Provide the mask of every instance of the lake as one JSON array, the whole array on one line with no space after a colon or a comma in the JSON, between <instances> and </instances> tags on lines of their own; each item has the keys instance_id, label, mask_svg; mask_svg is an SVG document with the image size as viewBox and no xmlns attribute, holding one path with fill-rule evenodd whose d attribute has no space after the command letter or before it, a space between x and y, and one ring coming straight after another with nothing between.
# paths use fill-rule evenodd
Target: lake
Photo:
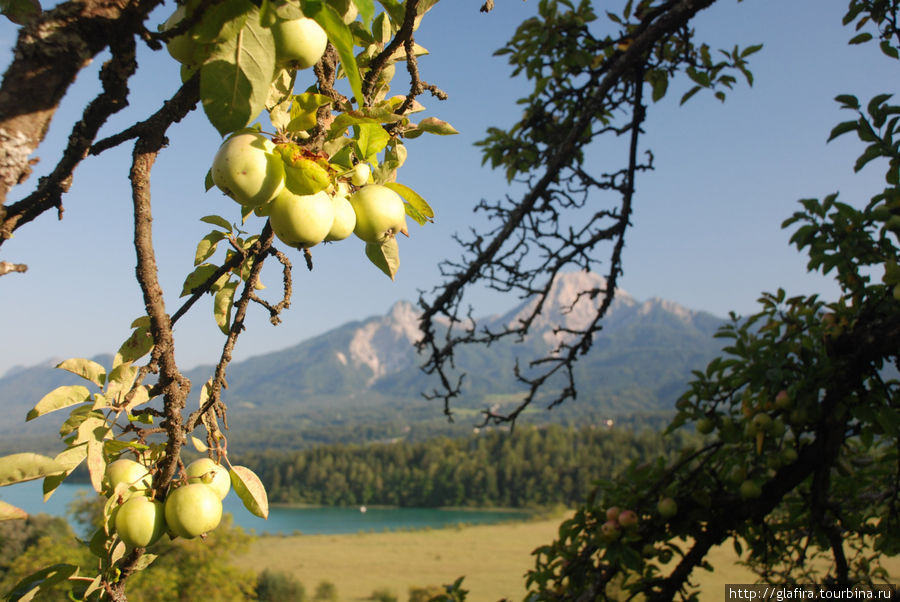
<instances>
[{"instance_id":1,"label":"lake","mask_svg":"<svg viewBox=\"0 0 900 602\"><path fill-rule=\"evenodd\" d=\"M235 494L231 491L223 503L224 511L233 515L235 524L259 534L341 534L371 531L375 532L408 529L437 528L462 524L486 524L527 518L529 513L522 511L416 508L393 508L367 507L365 513L358 507L309 507L271 506L268 520L264 520L249 513ZM88 485L63 483L47 502L42 502L42 481L38 480L0 488L0 499L34 514L44 513L56 516L66 516L68 504L82 491L94 493Z\"/></svg>"}]
</instances>

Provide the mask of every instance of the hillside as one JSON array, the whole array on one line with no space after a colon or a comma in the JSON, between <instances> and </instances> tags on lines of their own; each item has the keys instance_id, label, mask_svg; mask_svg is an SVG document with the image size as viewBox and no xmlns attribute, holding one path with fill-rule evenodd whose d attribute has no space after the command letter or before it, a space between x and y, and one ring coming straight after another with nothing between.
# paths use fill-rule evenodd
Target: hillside
<instances>
[{"instance_id":1,"label":"hillside","mask_svg":"<svg viewBox=\"0 0 900 602\"><path fill-rule=\"evenodd\" d=\"M396 302L385 314L349 323L291 347L231 364L225 400L229 408L229 423L239 437L254 447L273 445L292 447L343 439L366 440L418 435L472 428L478 410L492 404L513 402L523 394L511 371L517 358L525 362L546 352L556 342L552 327L559 323L576 328L591 316L597 301L583 298L573 305L576 291L586 286L602 286L603 280L596 274L572 273L559 278L548 302L525 342L502 341L489 347L468 347L457 357L457 367L467 374L463 394L456 403L460 415L455 426L448 426L437 403L424 400L420 394L435 386L418 367L421 362L413 346L419 335L417 310L407 301ZM664 299L637 300L624 291L619 291L592 349L580 362L576 371L579 399L549 413L536 408L528 419L538 421L568 421L641 412L668 411L684 388L691 370L701 368L716 354L720 343L711 336L724 321ZM48 417L23 426L20 421L41 396L54 388L78 379L47 364L17 369L0 378L0 402L6 411L0 425L4 448L19 438L54 433L60 421ZM479 321L490 328L513 323L530 307L527 301L511 308L508 312ZM203 383L212 372L212 366L199 366L186 373L196 383ZM108 365L109 357L95 359Z\"/></svg>"}]
</instances>

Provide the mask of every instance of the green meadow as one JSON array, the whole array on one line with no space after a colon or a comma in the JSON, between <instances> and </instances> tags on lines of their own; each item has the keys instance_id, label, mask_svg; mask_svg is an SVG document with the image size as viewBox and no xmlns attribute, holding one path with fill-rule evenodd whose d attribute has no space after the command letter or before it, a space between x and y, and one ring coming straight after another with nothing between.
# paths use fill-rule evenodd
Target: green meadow
<instances>
[{"instance_id":1,"label":"green meadow","mask_svg":"<svg viewBox=\"0 0 900 602\"><path fill-rule=\"evenodd\" d=\"M469 589L469 602L495 602L503 599L522 600L526 592L524 575L533 565L532 550L553 540L562 518L429 530L341 535L306 535L279 537L266 536L256 539L247 553L234 559L237 565L257 571L267 569L283 571L297 577L310 593L321 580L336 584L340 600L348 602L367 599L375 590L387 588L393 591L401 602L407 601L409 588L452 583L458 576L466 576L462 586ZM697 571L693 577L701 592L701 600L722 601L725 583L754 583L754 574L738 564L733 548L726 544L710 555L715 572ZM900 559L896 559L887 566L891 574L900 576Z\"/></svg>"}]
</instances>

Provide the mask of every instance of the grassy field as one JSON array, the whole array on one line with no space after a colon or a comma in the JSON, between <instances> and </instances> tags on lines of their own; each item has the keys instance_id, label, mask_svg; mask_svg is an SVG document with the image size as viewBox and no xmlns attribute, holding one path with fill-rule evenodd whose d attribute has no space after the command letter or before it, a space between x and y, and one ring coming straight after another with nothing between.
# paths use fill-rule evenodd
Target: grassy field
<instances>
[{"instance_id":1,"label":"grassy field","mask_svg":"<svg viewBox=\"0 0 900 602\"><path fill-rule=\"evenodd\" d=\"M368 533L349 535L307 535L283 537L262 537L255 542L248 554L237 559L241 565L259 571L267 568L291 573L306 586L307 592L311 593L319 581L326 580L336 584L341 601L350 602L367 599L374 590L386 587L394 591L401 602L406 602L410 586L445 585L463 575L470 602L495 602L504 598L521 601L526 593L523 574L533 566L532 550L553 540L562 518L545 520L408 532ZM694 576L702 591L701 600L722 601L725 583L750 583L755 581L753 574L735 563L736 557L730 545L717 550L711 558L716 572L697 571Z\"/></svg>"}]
</instances>

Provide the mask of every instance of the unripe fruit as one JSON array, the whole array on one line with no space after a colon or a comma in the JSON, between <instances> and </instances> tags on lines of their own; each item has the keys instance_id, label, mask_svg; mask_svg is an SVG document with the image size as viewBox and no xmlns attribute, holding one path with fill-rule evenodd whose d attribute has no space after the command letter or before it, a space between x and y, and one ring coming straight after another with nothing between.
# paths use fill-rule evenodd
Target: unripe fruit
<instances>
[{"instance_id":1,"label":"unripe fruit","mask_svg":"<svg viewBox=\"0 0 900 602\"><path fill-rule=\"evenodd\" d=\"M325 31L312 19L303 17L298 19L277 22L271 29L275 40L276 54L280 63L288 64L303 69L310 67L319 61L324 54L328 40Z\"/></svg>"},{"instance_id":2,"label":"unripe fruit","mask_svg":"<svg viewBox=\"0 0 900 602\"><path fill-rule=\"evenodd\" d=\"M751 421L751 425L753 434L762 432L766 432L772 427L772 419L768 414L760 412L756 414Z\"/></svg>"},{"instance_id":3,"label":"unripe fruit","mask_svg":"<svg viewBox=\"0 0 900 602\"><path fill-rule=\"evenodd\" d=\"M775 407L784 410L788 409L791 405L791 398L789 394L786 390L781 390L776 394L775 401Z\"/></svg>"},{"instance_id":4,"label":"unripe fruit","mask_svg":"<svg viewBox=\"0 0 900 602\"><path fill-rule=\"evenodd\" d=\"M133 496L126 501L116 510L115 523L115 529L120 538L127 546L132 548L149 546L156 542L166 530L166 525L164 515L164 505L160 502L144 496Z\"/></svg>"},{"instance_id":5,"label":"unripe fruit","mask_svg":"<svg viewBox=\"0 0 900 602\"><path fill-rule=\"evenodd\" d=\"M609 542L617 540L621 533L619 524L613 520L609 520L601 525L601 536L604 541Z\"/></svg>"},{"instance_id":6,"label":"unripe fruit","mask_svg":"<svg viewBox=\"0 0 900 602\"><path fill-rule=\"evenodd\" d=\"M747 479L741 483L739 490L740 496L744 499L752 499L759 498L762 494L762 490L760 486L755 480Z\"/></svg>"},{"instance_id":7,"label":"unripe fruit","mask_svg":"<svg viewBox=\"0 0 900 602\"><path fill-rule=\"evenodd\" d=\"M222 515L222 503L215 491L207 485L202 483L193 483L178 488L170 492L165 502L165 520L170 530L176 535L186 538L193 538L213 530L219 525Z\"/></svg>"},{"instance_id":8,"label":"unripe fruit","mask_svg":"<svg viewBox=\"0 0 900 602\"><path fill-rule=\"evenodd\" d=\"M370 166L366 163L358 163L353 168L351 172L351 181L354 186L362 186L367 183L371 172Z\"/></svg>"},{"instance_id":9,"label":"unripe fruit","mask_svg":"<svg viewBox=\"0 0 900 602\"><path fill-rule=\"evenodd\" d=\"M697 432L701 434L707 434L711 433L714 429L715 424L714 424L713 420L708 417L703 417L697 420L696 427Z\"/></svg>"},{"instance_id":10,"label":"unripe fruit","mask_svg":"<svg viewBox=\"0 0 900 602\"><path fill-rule=\"evenodd\" d=\"M629 509L621 511L617 519L622 528L626 530L632 530L638 527L637 526L639 521L638 515L632 510Z\"/></svg>"},{"instance_id":11,"label":"unripe fruit","mask_svg":"<svg viewBox=\"0 0 900 602\"><path fill-rule=\"evenodd\" d=\"M352 234L356 224L356 215L352 206L346 196L334 195L331 200L334 213L334 218L332 226L324 240L331 241L344 240Z\"/></svg>"},{"instance_id":12,"label":"unripe fruit","mask_svg":"<svg viewBox=\"0 0 900 602\"><path fill-rule=\"evenodd\" d=\"M121 458L112 462L107 466L103 480L104 490L110 493L121 483L129 484L133 490L145 490L151 486L151 477L147 468L141 464L133 460L125 458Z\"/></svg>"},{"instance_id":13,"label":"unripe fruit","mask_svg":"<svg viewBox=\"0 0 900 602\"><path fill-rule=\"evenodd\" d=\"M169 40L166 45L169 53L175 60L183 64L189 64L193 62L196 45L187 32L175 37ZM184 5L180 5L165 22L162 27L162 31L167 31L177 26L186 17L186 11Z\"/></svg>"},{"instance_id":14,"label":"unripe fruit","mask_svg":"<svg viewBox=\"0 0 900 602\"><path fill-rule=\"evenodd\" d=\"M231 480L228 470L223 466L215 462L209 458L201 458L189 464L186 468L186 474L189 483L203 483L212 488L221 500L225 498L231 487Z\"/></svg>"},{"instance_id":15,"label":"unripe fruit","mask_svg":"<svg viewBox=\"0 0 900 602\"><path fill-rule=\"evenodd\" d=\"M275 146L267 137L254 131L244 131L235 134L226 139L220 147L215 156L212 167L212 177L214 184L227 195L242 205L253 208L258 207L274 199L283 190L285 173L281 158L273 154Z\"/></svg>"},{"instance_id":16,"label":"unripe fruit","mask_svg":"<svg viewBox=\"0 0 900 602\"><path fill-rule=\"evenodd\" d=\"M621 511L619 507L614 506L607 509L605 514L608 521L617 521L619 515Z\"/></svg>"},{"instance_id":17,"label":"unripe fruit","mask_svg":"<svg viewBox=\"0 0 900 602\"><path fill-rule=\"evenodd\" d=\"M392 190L384 186L372 184L363 187L351 196L349 200L356 215L356 225L353 232L365 242L382 243L400 232L406 232L405 208L402 198Z\"/></svg>"},{"instance_id":18,"label":"unripe fruit","mask_svg":"<svg viewBox=\"0 0 900 602\"><path fill-rule=\"evenodd\" d=\"M657 505L657 508L661 516L665 518L669 518L673 517L677 514L678 508L677 502L672 497L667 497L660 500Z\"/></svg>"},{"instance_id":19,"label":"unripe fruit","mask_svg":"<svg viewBox=\"0 0 900 602\"><path fill-rule=\"evenodd\" d=\"M333 224L335 215L331 198L324 190L312 195L297 195L285 188L270 205L269 218L273 231L281 241L293 247L309 248L323 241L330 231Z\"/></svg>"}]
</instances>

